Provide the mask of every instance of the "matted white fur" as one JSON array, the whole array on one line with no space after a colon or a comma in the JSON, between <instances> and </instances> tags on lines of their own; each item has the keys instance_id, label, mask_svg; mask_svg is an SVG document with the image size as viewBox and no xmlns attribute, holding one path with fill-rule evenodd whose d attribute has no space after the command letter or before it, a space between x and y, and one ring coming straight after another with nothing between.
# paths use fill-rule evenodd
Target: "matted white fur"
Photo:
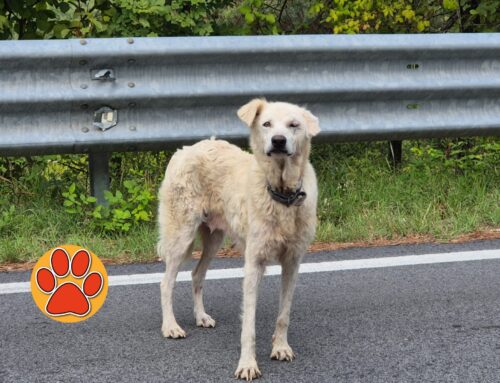
<instances>
[{"instance_id":1,"label":"matted white fur","mask_svg":"<svg viewBox=\"0 0 500 383\"><path fill-rule=\"evenodd\" d=\"M281 263L282 275L279 312L273 337L271 357L280 360L292 360L294 354L287 341L290 308L300 260L314 236L316 223L317 185L315 173L309 161L311 137L319 133L318 120L308 110L292 104L255 99L238 109L238 117L249 126L252 155L227 142L212 138L177 151L168 165L159 193L159 222L160 238L157 250L166 263L166 271L161 284L161 296L163 319L162 330L164 337L181 338L187 336L175 319L172 306L172 291L181 262L190 257L195 236L199 232L203 247L201 259L192 273L192 284L196 325L204 327L215 327L215 321L205 312L202 296L202 285L210 261L219 248L225 235L229 235L245 258L243 289L241 355L235 374L238 378L251 380L261 375L255 356L255 314L258 287L266 266L271 261ZM272 199L267 189L268 185L280 192L292 192L301 187L308 195L300 206L286 206Z\"/></svg>"}]
</instances>

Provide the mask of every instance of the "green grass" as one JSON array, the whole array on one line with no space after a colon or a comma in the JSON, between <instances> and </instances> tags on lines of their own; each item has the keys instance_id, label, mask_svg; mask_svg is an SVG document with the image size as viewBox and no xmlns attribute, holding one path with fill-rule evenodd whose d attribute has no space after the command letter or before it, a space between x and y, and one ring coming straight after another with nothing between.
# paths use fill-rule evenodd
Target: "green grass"
<instances>
[{"instance_id":1,"label":"green grass","mask_svg":"<svg viewBox=\"0 0 500 383\"><path fill-rule=\"evenodd\" d=\"M103 258L111 258L117 261L145 261L154 259L154 247L157 236L154 224L148 223L135 227L126 235L99 235L87 225L79 222L65 212L64 207L47 203L48 201L42 199L19 207L17 212L10 220L8 230L4 229L0 238L0 262L14 262L35 260L50 248L63 244L77 244L88 248Z\"/></svg>"},{"instance_id":2,"label":"green grass","mask_svg":"<svg viewBox=\"0 0 500 383\"><path fill-rule=\"evenodd\" d=\"M320 223L316 239L320 241L341 241L372 240L382 238L391 239L420 234L434 236L439 239L449 239L457 235L489 227L497 227L500 223L500 190L497 169L489 169L483 172L469 171L462 173L437 165L416 169L413 163L407 163L400 171L393 171L380 156L368 152L364 156L348 159L341 166L342 172L335 168L334 161L326 157L322 163L327 165L318 169L320 188L319 219Z\"/></svg>"},{"instance_id":3,"label":"green grass","mask_svg":"<svg viewBox=\"0 0 500 383\"><path fill-rule=\"evenodd\" d=\"M479 140L484 147L479 157L443 158L432 149L436 142L404 142L404 164L397 170L392 169L387 160L386 143L315 145L311 158L317 172L320 192L318 211L319 223L316 240L323 242L336 242L399 238L416 235L431 235L444 241L458 235L479 230L500 227L500 151L495 140ZM88 220L65 212L61 195L71 181L86 182L81 174L71 179L56 176L44 169L45 178L37 175L37 167L33 165L30 169L22 169L23 176L9 181L5 175L0 181L0 263L30 261L35 260L47 250L60 244L71 243L87 247L103 258L124 262L156 260L155 247L157 235L154 220L135 226L127 234L108 234L96 231ZM151 190L156 190L166 161L154 161L148 175L133 169L127 172L144 181ZM148 154L127 153L115 168L122 171L133 163L138 167L145 163ZM158 155L150 155L158 160Z\"/></svg>"}]
</instances>

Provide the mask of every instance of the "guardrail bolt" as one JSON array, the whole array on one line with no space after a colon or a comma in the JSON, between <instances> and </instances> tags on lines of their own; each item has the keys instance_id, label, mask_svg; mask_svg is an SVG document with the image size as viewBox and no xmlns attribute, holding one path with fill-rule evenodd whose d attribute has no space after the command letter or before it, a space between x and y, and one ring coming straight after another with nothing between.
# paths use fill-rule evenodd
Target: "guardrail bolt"
<instances>
[{"instance_id":1,"label":"guardrail bolt","mask_svg":"<svg viewBox=\"0 0 500 383\"><path fill-rule=\"evenodd\" d=\"M103 132L117 125L118 121L118 111L107 106L103 106L94 112L93 125L99 129Z\"/></svg>"},{"instance_id":2,"label":"guardrail bolt","mask_svg":"<svg viewBox=\"0 0 500 383\"><path fill-rule=\"evenodd\" d=\"M80 44L82 45L86 45L87 43L88 42L84 39L80 39Z\"/></svg>"},{"instance_id":3,"label":"guardrail bolt","mask_svg":"<svg viewBox=\"0 0 500 383\"><path fill-rule=\"evenodd\" d=\"M129 107L134 108L136 105L136 103L134 102L130 102L129 105Z\"/></svg>"},{"instance_id":4,"label":"guardrail bolt","mask_svg":"<svg viewBox=\"0 0 500 383\"><path fill-rule=\"evenodd\" d=\"M128 87L132 88L135 87L135 83L133 82L129 82L128 85Z\"/></svg>"},{"instance_id":5,"label":"guardrail bolt","mask_svg":"<svg viewBox=\"0 0 500 383\"><path fill-rule=\"evenodd\" d=\"M134 59L128 59L128 63L131 64L133 64L137 61Z\"/></svg>"},{"instance_id":6,"label":"guardrail bolt","mask_svg":"<svg viewBox=\"0 0 500 383\"><path fill-rule=\"evenodd\" d=\"M127 41L129 44L133 44L134 43L134 39L132 38L128 38Z\"/></svg>"},{"instance_id":7,"label":"guardrail bolt","mask_svg":"<svg viewBox=\"0 0 500 383\"><path fill-rule=\"evenodd\" d=\"M131 131L135 131L138 129L134 126L130 126L129 129Z\"/></svg>"},{"instance_id":8,"label":"guardrail bolt","mask_svg":"<svg viewBox=\"0 0 500 383\"><path fill-rule=\"evenodd\" d=\"M81 64L82 66L87 64L87 60L80 60L79 62L80 66Z\"/></svg>"},{"instance_id":9,"label":"guardrail bolt","mask_svg":"<svg viewBox=\"0 0 500 383\"><path fill-rule=\"evenodd\" d=\"M89 132L89 128L87 127L83 127L82 126L81 131L85 133Z\"/></svg>"},{"instance_id":10,"label":"guardrail bolt","mask_svg":"<svg viewBox=\"0 0 500 383\"><path fill-rule=\"evenodd\" d=\"M80 87L82 89L87 89L88 87L88 85L86 84L81 84Z\"/></svg>"}]
</instances>

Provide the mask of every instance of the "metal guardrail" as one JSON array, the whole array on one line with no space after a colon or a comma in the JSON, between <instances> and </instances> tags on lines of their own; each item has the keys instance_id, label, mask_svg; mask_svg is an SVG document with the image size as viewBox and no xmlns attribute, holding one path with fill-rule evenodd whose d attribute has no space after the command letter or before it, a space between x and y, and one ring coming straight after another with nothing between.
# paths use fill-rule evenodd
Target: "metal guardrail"
<instances>
[{"instance_id":1,"label":"metal guardrail","mask_svg":"<svg viewBox=\"0 0 500 383\"><path fill-rule=\"evenodd\" d=\"M235 37L195 37L20 41L0 41L0 155L27 155L57 153L90 153L96 190L107 186L106 163L107 153L113 151L167 148L213 136L239 143L244 142L249 132L236 117L236 109L252 97L259 96L305 104L319 117L322 131L318 139L334 141L373 140L398 140L424 137L500 135L500 34L371 35L344 36L334 35Z\"/></svg>"}]
</instances>

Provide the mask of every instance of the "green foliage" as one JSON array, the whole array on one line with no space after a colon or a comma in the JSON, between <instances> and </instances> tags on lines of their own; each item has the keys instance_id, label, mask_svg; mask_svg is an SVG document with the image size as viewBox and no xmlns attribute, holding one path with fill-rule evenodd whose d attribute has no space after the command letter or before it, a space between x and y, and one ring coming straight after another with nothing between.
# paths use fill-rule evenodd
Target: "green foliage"
<instances>
[{"instance_id":1,"label":"green foliage","mask_svg":"<svg viewBox=\"0 0 500 383\"><path fill-rule=\"evenodd\" d=\"M500 24L500 15L499 11L500 7L500 0L483 0L478 2L476 7L471 6L468 12L471 16L467 21L467 25L463 28L466 31L499 32Z\"/></svg>"},{"instance_id":2,"label":"green foliage","mask_svg":"<svg viewBox=\"0 0 500 383\"><path fill-rule=\"evenodd\" d=\"M473 139L445 139L422 142L418 142L410 148L411 152L418 161L413 162L408 171L421 171L423 166L428 169L434 167L436 163L442 163L447 169L451 169L457 173L463 173L466 171L482 171L486 170L495 171L500 163L500 142L493 138L483 139L482 145L477 145Z\"/></svg>"},{"instance_id":3,"label":"green foliage","mask_svg":"<svg viewBox=\"0 0 500 383\"><path fill-rule=\"evenodd\" d=\"M2 233L3 229L8 227L10 224L13 218L16 211L15 205L4 206L3 207L1 201L0 204L0 233Z\"/></svg>"},{"instance_id":4,"label":"green foliage","mask_svg":"<svg viewBox=\"0 0 500 383\"><path fill-rule=\"evenodd\" d=\"M306 0L302 1L280 0L63 0L0 0L0 39L80 38L86 37L154 36L210 35L215 34L237 34L354 33L408 33L431 32L475 32L498 31L500 24L500 0L444 0L440 1L424 0Z\"/></svg>"},{"instance_id":5,"label":"green foliage","mask_svg":"<svg viewBox=\"0 0 500 383\"><path fill-rule=\"evenodd\" d=\"M414 1L408 0L362 0L304 1L300 9L293 1L280 0L278 1L244 0L240 9L250 33L270 34L299 32L304 33L332 32L337 33L357 33L422 32L428 29L431 22L425 18L425 7L414 7ZM297 20L301 20L302 24L297 25Z\"/></svg>"},{"instance_id":6,"label":"green foliage","mask_svg":"<svg viewBox=\"0 0 500 383\"><path fill-rule=\"evenodd\" d=\"M229 3L229 1L219 0L173 0L169 1L161 0L112 0L116 15L109 27L108 34L112 36L128 35L145 36L199 35L209 35L214 33L215 25L214 18L218 11Z\"/></svg>"},{"instance_id":7,"label":"green foliage","mask_svg":"<svg viewBox=\"0 0 500 383\"><path fill-rule=\"evenodd\" d=\"M59 0L26 0L22 1L12 0L0 0L0 39L29 39L54 38L83 37L102 34L106 28L106 24L110 22L113 14L113 8L109 0L90 0L86 1L72 0L63 1Z\"/></svg>"},{"instance_id":8,"label":"green foliage","mask_svg":"<svg viewBox=\"0 0 500 383\"><path fill-rule=\"evenodd\" d=\"M243 0L239 9L246 25L241 31L247 34L308 33L402 33L439 32L475 32L498 31L500 27L500 0L445 0L441 1L425 0L420 1L408 0L309 0L298 2L283 0Z\"/></svg>"},{"instance_id":9,"label":"green foliage","mask_svg":"<svg viewBox=\"0 0 500 383\"><path fill-rule=\"evenodd\" d=\"M147 222L151 220L153 214L152 203L155 199L152 193L143 186L134 180L127 180L122 183L126 191L123 193L119 190L114 192L105 191L105 198L108 202L108 206L100 205L96 205L96 199L82 191L78 191L75 183L71 184L67 191L62 193L64 200L63 204L67 213L73 215L82 222L90 223L93 228L99 232L101 231L109 233L124 233L129 231L131 227L135 226L143 222Z\"/></svg>"},{"instance_id":10,"label":"green foliage","mask_svg":"<svg viewBox=\"0 0 500 383\"><path fill-rule=\"evenodd\" d=\"M454 11L459 9L459 4L458 0L443 0L443 7L444 9Z\"/></svg>"},{"instance_id":11,"label":"green foliage","mask_svg":"<svg viewBox=\"0 0 500 383\"><path fill-rule=\"evenodd\" d=\"M152 203L155 199L153 194L136 181L128 180L123 183L126 191L123 193L118 190L114 193L107 191L105 197L110 206L97 206L93 212L93 216L96 226L108 232L128 232L131 227L141 223L150 221L153 215L153 208Z\"/></svg>"},{"instance_id":12,"label":"green foliage","mask_svg":"<svg viewBox=\"0 0 500 383\"><path fill-rule=\"evenodd\" d=\"M481 227L497 227L500 222L500 149L496 139L404 141L403 164L396 172L387 161L387 143L371 143L324 145L314 145L312 153L312 161L316 169L319 185L318 214L319 222L316 239L320 241L355 241L361 238L372 240L380 238L392 239L415 235L429 235L441 238L449 238L466 231L474 231Z\"/></svg>"},{"instance_id":13,"label":"green foliage","mask_svg":"<svg viewBox=\"0 0 500 383\"><path fill-rule=\"evenodd\" d=\"M316 33L328 33L328 29L323 23L321 11L318 7L321 7L316 0L306 0L301 2L284 0L242 0L238 8L238 11L242 18L243 25L240 28L241 23L235 15L230 21L235 34L277 34Z\"/></svg>"},{"instance_id":14,"label":"green foliage","mask_svg":"<svg viewBox=\"0 0 500 383\"><path fill-rule=\"evenodd\" d=\"M66 209L66 212L70 214L74 214L79 216L83 216L96 201L95 197L87 196L82 192L77 192L75 183L72 183L66 192L63 192L62 195L65 199L63 204Z\"/></svg>"},{"instance_id":15,"label":"green foliage","mask_svg":"<svg viewBox=\"0 0 500 383\"><path fill-rule=\"evenodd\" d=\"M278 29L277 20L273 9L271 8L265 9L263 0L252 0L250 1L244 1L242 6L239 8L239 12L243 15L245 22L248 27L247 29L243 29L243 32L251 33L257 28L261 34L278 34Z\"/></svg>"},{"instance_id":16,"label":"green foliage","mask_svg":"<svg viewBox=\"0 0 500 383\"><path fill-rule=\"evenodd\" d=\"M83 1L77 0L0 0L0 39L78 38L85 37L153 36L198 35L207 35L215 33L218 27L217 19L218 13L230 4L230 0L92 0Z\"/></svg>"},{"instance_id":17,"label":"green foliage","mask_svg":"<svg viewBox=\"0 0 500 383\"><path fill-rule=\"evenodd\" d=\"M334 33L386 33L390 32L395 33L401 33L413 31L424 32L430 24L429 21L424 19L423 15L413 6L413 1L409 0L399 0L395 1L383 0L356 0L352 1L338 0L334 0L335 7L331 7L325 20L331 27Z\"/></svg>"},{"instance_id":18,"label":"green foliage","mask_svg":"<svg viewBox=\"0 0 500 383\"><path fill-rule=\"evenodd\" d=\"M27 197L43 195L52 198L61 199L61 192L66 190L72 182L85 186L87 181L87 157L78 155L49 155L47 156L19 157L0 157L0 195L4 190L4 198L8 198L13 203L20 201Z\"/></svg>"},{"instance_id":19,"label":"green foliage","mask_svg":"<svg viewBox=\"0 0 500 383\"><path fill-rule=\"evenodd\" d=\"M18 210L11 212L11 205L24 204L32 198L49 200L60 205L72 220L92 230L94 234L114 235L123 233L153 219L155 211L156 190L165 170L170 155L169 151L154 153L114 153L110 162L110 168L112 180L112 191L106 193L108 207L97 206L95 198L89 195L88 166L87 156L81 155L57 155L14 158L10 157L0 158L0 225L6 228L11 217L20 214Z\"/></svg>"}]
</instances>

